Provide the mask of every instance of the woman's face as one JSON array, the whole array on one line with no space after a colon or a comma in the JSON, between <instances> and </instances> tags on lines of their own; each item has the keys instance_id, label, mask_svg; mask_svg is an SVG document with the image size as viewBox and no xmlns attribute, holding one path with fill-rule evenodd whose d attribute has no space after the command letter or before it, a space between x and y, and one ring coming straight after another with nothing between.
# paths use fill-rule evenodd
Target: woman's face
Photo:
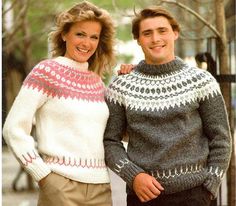
<instances>
[{"instance_id":1,"label":"woman's face","mask_svg":"<svg viewBox=\"0 0 236 206\"><path fill-rule=\"evenodd\" d=\"M66 52L64 56L81 63L87 62L89 58L93 55L96 50L98 46L101 31L102 27L100 23L95 21L80 21L82 22L77 22L72 25L70 29L66 34L62 35L63 40L66 42Z\"/></svg>"}]
</instances>

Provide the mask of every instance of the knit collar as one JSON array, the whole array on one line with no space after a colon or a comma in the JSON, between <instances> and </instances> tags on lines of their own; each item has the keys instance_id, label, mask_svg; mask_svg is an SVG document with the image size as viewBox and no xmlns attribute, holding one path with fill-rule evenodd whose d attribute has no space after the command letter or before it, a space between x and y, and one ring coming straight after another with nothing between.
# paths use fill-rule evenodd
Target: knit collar
<instances>
[{"instance_id":1,"label":"knit collar","mask_svg":"<svg viewBox=\"0 0 236 206\"><path fill-rule=\"evenodd\" d=\"M169 62L165 64L155 65L147 64L144 59L139 63L135 69L135 71L148 75L165 75L171 73L172 73L181 69L182 69L185 64L183 60L181 58L177 57L175 57L175 59L170 62Z\"/></svg>"},{"instance_id":2,"label":"knit collar","mask_svg":"<svg viewBox=\"0 0 236 206\"><path fill-rule=\"evenodd\" d=\"M73 60L63 56L58 56L60 57L56 57L54 60L58 63L66 67L68 67L75 70L82 71L88 71L88 62L84 62L84 63L77 62Z\"/></svg>"}]
</instances>

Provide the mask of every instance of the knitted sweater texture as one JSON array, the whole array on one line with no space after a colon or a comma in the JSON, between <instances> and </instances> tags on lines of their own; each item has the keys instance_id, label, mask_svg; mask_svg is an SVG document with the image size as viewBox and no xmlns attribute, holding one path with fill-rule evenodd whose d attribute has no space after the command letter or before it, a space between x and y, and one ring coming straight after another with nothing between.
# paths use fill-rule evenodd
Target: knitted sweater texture
<instances>
[{"instance_id":1,"label":"knitted sweater texture","mask_svg":"<svg viewBox=\"0 0 236 206\"><path fill-rule=\"evenodd\" d=\"M7 143L21 164L32 176L36 181L40 180L52 171L73 180L88 183L106 183L110 182L107 168L105 164L104 157L103 137L105 128L109 113L107 106L104 99L104 85L100 77L93 72L88 70L88 63L79 63L64 57L58 57L54 59L45 60L36 65L25 80L21 89L8 115L3 129L3 133ZM34 123L37 142L37 148L35 145L34 137L30 134Z\"/></svg>"},{"instance_id":2,"label":"knitted sweater texture","mask_svg":"<svg viewBox=\"0 0 236 206\"><path fill-rule=\"evenodd\" d=\"M127 182L127 189L128 193L132 193L132 185L134 177L141 172L145 172L156 178L163 186L166 194L173 193L192 188L202 184L215 196L229 163L231 150L231 139L228 121L224 102L218 84L212 76L206 71L197 68L191 67L184 63L180 58L176 57L176 59L166 64L160 65L148 65L142 60L130 74L116 77L107 89L106 99L110 112L104 138L106 162L111 169ZM121 141L125 130L129 137L128 147L126 152Z\"/></svg>"}]
</instances>

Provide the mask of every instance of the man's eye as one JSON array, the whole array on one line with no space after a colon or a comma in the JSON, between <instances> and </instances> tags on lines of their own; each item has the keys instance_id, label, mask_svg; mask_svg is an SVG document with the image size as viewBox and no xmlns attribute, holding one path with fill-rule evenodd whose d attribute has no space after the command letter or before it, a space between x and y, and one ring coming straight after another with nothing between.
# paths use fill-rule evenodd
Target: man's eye
<instances>
[{"instance_id":1,"label":"man's eye","mask_svg":"<svg viewBox=\"0 0 236 206\"><path fill-rule=\"evenodd\" d=\"M168 30L164 29L159 30L160 33L164 33Z\"/></svg>"},{"instance_id":2,"label":"man's eye","mask_svg":"<svg viewBox=\"0 0 236 206\"><path fill-rule=\"evenodd\" d=\"M152 33L148 32L144 32L143 34L144 36L148 36Z\"/></svg>"}]
</instances>

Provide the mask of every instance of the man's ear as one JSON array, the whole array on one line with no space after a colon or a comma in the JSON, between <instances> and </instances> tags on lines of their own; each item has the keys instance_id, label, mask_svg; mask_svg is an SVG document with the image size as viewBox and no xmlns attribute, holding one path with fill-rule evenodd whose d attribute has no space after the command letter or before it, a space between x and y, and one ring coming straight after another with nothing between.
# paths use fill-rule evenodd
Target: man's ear
<instances>
[{"instance_id":1,"label":"man's ear","mask_svg":"<svg viewBox=\"0 0 236 206\"><path fill-rule=\"evenodd\" d=\"M179 36L179 32L178 31L174 31L175 36L174 40L177 40Z\"/></svg>"}]
</instances>

